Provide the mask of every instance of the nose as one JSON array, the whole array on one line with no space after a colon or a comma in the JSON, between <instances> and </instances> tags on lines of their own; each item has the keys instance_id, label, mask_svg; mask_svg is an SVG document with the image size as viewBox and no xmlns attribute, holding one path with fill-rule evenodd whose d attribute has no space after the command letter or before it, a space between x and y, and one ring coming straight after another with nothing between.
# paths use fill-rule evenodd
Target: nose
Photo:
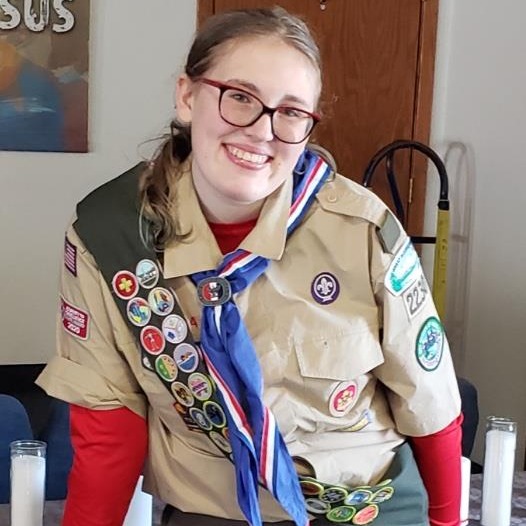
<instances>
[{"instance_id":1,"label":"nose","mask_svg":"<svg viewBox=\"0 0 526 526\"><path fill-rule=\"evenodd\" d=\"M274 135L272 129L272 115L268 113L263 113L253 124L245 128L244 129L246 134L252 138L261 141L271 142L274 138Z\"/></svg>"}]
</instances>

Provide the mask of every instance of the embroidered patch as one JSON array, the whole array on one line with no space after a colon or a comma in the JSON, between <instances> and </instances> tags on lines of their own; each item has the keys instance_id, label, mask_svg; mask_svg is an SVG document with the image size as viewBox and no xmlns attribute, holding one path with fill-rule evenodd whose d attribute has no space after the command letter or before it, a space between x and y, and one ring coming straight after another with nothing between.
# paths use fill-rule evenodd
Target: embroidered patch
<instances>
[{"instance_id":1,"label":"embroidered patch","mask_svg":"<svg viewBox=\"0 0 526 526\"><path fill-rule=\"evenodd\" d=\"M328 512L326 516L329 521L339 523L347 522L351 520L356 513L356 509L351 506L339 506L332 509Z\"/></svg>"},{"instance_id":2,"label":"embroidered patch","mask_svg":"<svg viewBox=\"0 0 526 526\"><path fill-rule=\"evenodd\" d=\"M379 508L376 504L372 504L355 513L357 514L352 518L352 523L356 525L365 525L371 523L378 516L379 512Z\"/></svg>"},{"instance_id":3,"label":"embroidered patch","mask_svg":"<svg viewBox=\"0 0 526 526\"><path fill-rule=\"evenodd\" d=\"M69 241L68 237L66 235L64 245L64 264L66 268L73 276L77 277L77 249L75 245Z\"/></svg>"},{"instance_id":4,"label":"embroidered patch","mask_svg":"<svg viewBox=\"0 0 526 526\"><path fill-rule=\"evenodd\" d=\"M226 424L226 416L221 406L217 403L213 401L208 401L203 404L203 409L207 417L215 428L223 428Z\"/></svg>"},{"instance_id":5,"label":"embroidered patch","mask_svg":"<svg viewBox=\"0 0 526 526\"><path fill-rule=\"evenodd\" d=\"M151 260L147 259L143 259L137 264L136 269L136 275L139 283L142 287L146 289L150 289L154 287L157 283L159 278L159 270L156 264Z\"/></svg>"},{"instance_id":6,"label":"embroidered patch","mask_svg":"<svg viewBox=\"0 0 526 526\"><path fill-rule=\"evenodd\" d=\"M329 411L332 416L341 417L347 414L351 409L356 399L357 393L357 386L356 382L352 381L350 382L343 382L337 385L337 386L333 391L329 399Z\"/></svg>"},{"instance_id":7,"label":"embroidered patch","mask_svg":"<svg viewBox=\"0 0 526 526\"><path fill-rule=\"evenodd\" d=\"M174 307L175 300L171 292L166 289L162 287L155 287L148 295L148 302L153 312L161 316L165 316L171 313Z\"/></svg>"},{"instance_id":8,"label":"embroidered patch","mask_svg":"<svg viewBox=\"0 0 526 526\"><path fill-rule=\"evenodd\" d=\"M232 448L228 440L221 434L215 431L211 431L209 435L210 439L214 442L219 449L227 453L231 453L232 452Z\"/></svg>"},{"instance_id":9,"label":"embroidered patch","mask_svg":"<svg viewBox=\"0 0 526 526\"><path fill-rule=\"evenodd\" d=\"M384 502L388 500L393 496L394 492L394 488L390 486L387 486L387 487L377 490L373 495L371 499L371 503L380 503Z\"/></svg>"},{"instance_id":10,"label":"embroidered patch","mask_svg":"<svg viewBox=\"0 0 526 526\"><path fill-rule=\"evenodd\" d=\"M390 265L385 277L385 286L393 295L397 296L404 292L416 279L421 271L421 267L418 255L409 238L402 248L398 251Z\"/></svg>"},{"instance_id":11,"label":"embroidered patch","mask_svg":"<svg viewBox=\"0 0 526 526\"><path fill-rule=\"evenodd\" d=\"M173 381L177 378L178 370L174 360L170 356L163 354L156 358L155 363L155 369L162 378L167 381Z\"/></svg>"},{"instance_id":12,"label":"embroidered patch","mask_svg":"<svg viewBox=\"0 0 526 526\"><path fill-rule=\"evenodd\" d=\"M315 498L306 498L305 503L306 509L310 512L314 514L326 514L330 509L330 505L327 503Z\"/></svg>"},{"instance_id":13,"label":"embroidered patch","mask_svg":"<svg viewBox=\"0 0 526 526\"><path fill-rule=\"evenodd\" d=\"M168 342L176 344L180 343L185 340L188 332L188 327L185 320L181 316L173 314L168 316L163 320L162 325L163 334Z\"/></svg>"},{"instance_id":14,"label":"embroidered patch","mask_svg":"<svg viewBox=\"0 0 526 526\"><path fill-rule=\"evenodd\" d=\"M175 382L171 385L171 389L175 397L179 403L186 407L190 407L194 405L194 398L191 393L188 387L184 384L180 382Z\"/></svg>"},{"instance_id":15,"label":"embroidered patch","mask_svg":"<svg viewBox=\"0 0 526 526\"><path fill-rule=\"evenodd\" d=\"M201 373L196 372L191 374L188 378L188 386L195 397L196 398L201 401L205 401L211 398L213 391L211 380L208 377Z\"/></svg>"},{"instance_id":16,"label":"embroidered patch","mask_svg":"<svg viewBox=\"0 0 526 526\"><path fill-rule=\"evenodd\" d=\"M422 272L420 276L403 294L404 303L409 319L414 317L420 312L430 296L430 292L424 276Z\"/></svg>"},{"instance_id":17,"label":"embroidered patch","mask_svg":"<svg viewBox=\"0 0 526 526\"><path fill-rule=\"evenodd\" d=\"M160 330L156 327L150 325L143 328L140 334L140 340L143 347L147 352L153 355L158 355L164 350L165 344L165 340Z\"/></svg>"},{"instance_id":18,"label":"embroidered patch","mask_svg":"<svg viewBox=\"0 0 526 526\"><path fill-rule=\"evenodd\" d=\"M137 297L130 300L127 305L127 315L132 324L141 327L147 325L150 320L151 316L151 311L147 301L140 297Z\"/></svg>"},{"instance_id":19,"label":"embroidered patch","mask_svg":"<svg viewBox=\"0 0 526 526\"><path fill-rule=\"evenodd\" d=\"M206 431L210 431L213 427L210 421L206 418L204 414L200 409L193 407L189 409L189 413L191 417L197 424L200 428Z\"/></svg>"},{"instance_id":20,"label":"embroidered patch","mask_svg":"<svg viewBox=\"0 0 526 526\"><path fill-rule=\"evenodd\" d=\"M88 340L89 318L89 314L76 306L68 302L61 296L61 314L62 324L65 331L75 337L82 340Z\"/></svg>"},{"instance_id":21,"label":"embroidered patch","mask_svg":"<svg viewBox=\"0 0 526 526\"><path fill-rule=\"evenodd\" d=\"M176 363L178 367L181 371L186 373L190 373L194 372L197 368L199 364L199 355L196 349L191 345L187 343L182 343L176 347L173 355Z\"/></svg>"},{"instance_id":22,"label":"embroidered patch","mask_svg":"<svg viewBox=\"0 0 526 526\"><path fill-rule=\"evenodd\" d=\"M300 487L303 495L310 497L318 497L322 493L324 488L323 485L318 482L314 479L305 478L305 479L300 480Z\"/></svg>"},{"instance_id":23,"label":"embroidered patch","mask_svg":"<svg viewBox=\"0 0 526 526\"><path fill-rule=\"evenodd\" d=\"M346 505L359 505L368 502L372 497L372 491L365 489L356 489L347 496L344 501Z\"/></svg>"},{"instance_id":24,"label":"embroidered patch","mask_svg":"<svg viewBox=\"0 0 526 526\"><path fill-rule=\"evenodd\" d=\"M119 298L127 300L133 298L137 294L138 290L138 283L137 279L134 274L126 270L122 270L117 272L114 276L112 280L112 287L115 293Z\"/></svg>"},{"instance_id":25,"label":"embroidered patch","mask_svg":"<svg viewBox=\"0 0 526 526\"><path fill-rule=\"evenodd\" d=\"M439 365L443 354L444 336L443 328L439 320L435 317L429 317L424 323L421 328L417 337L416 346L416 357L420 366L427 371L434 371Z\"/></svg>"},{"instance_id":26,"label":"embroidered patch","mask_svg":"<svg viewBox=\"0 0 526 526\"><path fill-rule=\"evenodd\" d=\"M338 281L334 275L328 272L324 272L317 275L313 280L311 286L311 293L316 302L323 304L330 304L336 300L340 291L340 286Z\"/></svg>"},{"instance_id":27,"label":"embroidered patch","mask_svg":"<svg viewBox=\"0 0 526 526\"><path fill-rule=\"evenodd\" d=\"M344 488L335 486L334 487L330 487L324 490L320 497L321 501L331 504L333 504L344 501L345 497L348 495L348 491Z\"/></svg>"}]
</instances>

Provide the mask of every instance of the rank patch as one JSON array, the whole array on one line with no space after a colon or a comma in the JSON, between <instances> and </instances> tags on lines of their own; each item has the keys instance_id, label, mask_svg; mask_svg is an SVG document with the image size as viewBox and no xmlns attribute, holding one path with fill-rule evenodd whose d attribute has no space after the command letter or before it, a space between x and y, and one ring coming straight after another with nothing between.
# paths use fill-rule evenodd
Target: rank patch
<instances>
[{"instance_id":1,"label":"rank patch","mask_svg":"<svg viewBox=\"0 0 526 526\"><path fill-rule=\"evenodd\" d=\"M420 366L427 371L434 371L439 365L443 354L444 336L443 328L439 320L435 317L430 317L423 324L417 337L416 346L416 357Z\"/></svg>"},{"instance_id":2,"label":"rank patch","mask_svg":"<svg viewBox=\"0 0 526 526\"><path fill-rule=\"evenodd\" d=\"M77 249L75 245L69 241L66 235L65 239L64 250L64 264L66 268L73 276L77 277Z\"/></svg>"},{"instance_id":3,"label":"rank patch","mask_svg":"<svg viewBox=\"0 0 526 526\"><path fill-rule=\"evenodd\" d=\"M88 313L68 302L61 296L61 317L64 330L73 336L79 339L84 340L88 340L89 317Z\"/></svg>"},{"instance_id":4,"label":"rank patch","mask_svg":"<svg viewBox=\"0 0 526 526\"><path fill-rule=\"evenodd\" d=\"M316 302L323 304L329 304L335 301L339 295L340 290L340 286L338 281L334 275L328 272L323 272L317 275L316 275L311 284L311 293Z\"/></svg>"},{"instance_id":5,"label":"rank patch","mask_svg":"<svg viewBox=\"0 0 526 526\"><path fill-rule=\"evenodd\" d=\"M358 390L356 382L353 381L349 382L339 383L332 393L329 400L329 410L331 415L337 417L341 417L345 415L350 411L356 400L357 392Z\"/></svg>"},{"instance_id":6,"label":"rank patch","mask_svg":"<svg viewBox=\"0 0 526 526\"><path fill-rule=\"evenodd\" d=\"M422 271L418 255L410 239L408 239L404 245L397 253L392 261L386 274L385 282L385 286L393 295L398 296L404 292L417 278Z\"/></svg>"}]
</instances>

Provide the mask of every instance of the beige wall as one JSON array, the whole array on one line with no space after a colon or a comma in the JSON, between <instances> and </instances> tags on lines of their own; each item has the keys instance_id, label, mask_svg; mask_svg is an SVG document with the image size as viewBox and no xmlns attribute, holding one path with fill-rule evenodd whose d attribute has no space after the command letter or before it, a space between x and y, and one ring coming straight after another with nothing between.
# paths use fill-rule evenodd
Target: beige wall
<instances>
[{"instance_id":1,"label":"beige wall","mask_svg":"<svg viewBox=\"0 0 526 526\"><path fill-rule=\"evenodd\" d=\"M481 420L475 454L477 460L482 460L485 417L492 414L511 417L519 422L517 466L523 468L526 430L526 246L526 136L525 126L526 118L526 34L523 23L526 18L526 2L522 0L441 0L432 144L446 159L451 186L452 224L450 247L449 297L446 324L452 344L458 371L476 384L480 399Z\"/></svg>"}]
</instances>

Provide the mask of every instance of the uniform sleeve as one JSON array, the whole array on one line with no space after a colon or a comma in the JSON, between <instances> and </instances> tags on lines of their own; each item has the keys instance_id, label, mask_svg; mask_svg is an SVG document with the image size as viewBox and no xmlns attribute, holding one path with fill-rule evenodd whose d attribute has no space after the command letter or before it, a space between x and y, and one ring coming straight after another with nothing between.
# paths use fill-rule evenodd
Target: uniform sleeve
<instances>
[{"instance_id":1,"label":"uniform sleeve","mask_svg":"<svg viewBox=\"0 0 526 526\"><path fill-rule=\"evenodd\" d=\"M37 380L38 384L50 395L76 405L94 409L110 409L125 406L144 418L147 413L145 397L126 357L139 352L132 334L128 329L94 260L71 226L66 233L63 265L61 270L59 308L57 323L57 355L53 357Z\"/></svg>"},{"instance_id":2,"label":"uniform sleeve","mask_svg":"<svg viewBox=\"0 0 526 526\"><path fill-rule=\"evenodd\" d=\"M374 374L384 384L396 426L400 433L409 436L422 436L434 433L444 428L460 414L460 396L447 339L433 302L430 289L425 277L417 254L409 238L391 215L390 222L398 233L393 242L382 241L381 230L371 229L371 272L374 291L380 314L380 324L382 328L382 347L385 361L374 370Z\"/></svg>"}]
</instances>

